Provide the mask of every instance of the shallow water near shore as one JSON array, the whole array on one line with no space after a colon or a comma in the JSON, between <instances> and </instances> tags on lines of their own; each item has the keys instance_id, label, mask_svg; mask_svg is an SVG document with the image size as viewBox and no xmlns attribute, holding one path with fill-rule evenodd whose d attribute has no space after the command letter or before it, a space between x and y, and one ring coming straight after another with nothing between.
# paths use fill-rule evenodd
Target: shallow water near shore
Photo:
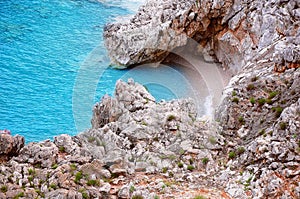
<instances>
[{"instance_id":1,"label":"shallow water near shore","mask_svg":"<svg viewBox=\"0 0 300 199\"><path fill-rule=\"evenodd\" d=\"M139 6L133 1L128 2L122 1L106 1L102 3L98 1L36 0L11 1L0 1L0 56L0 129L10 129L13 135L18 134L25 136L26 142L39 141L52 138L56 135L63 133L74 135L90 127L90 121L92 113L92 104L98 101L105 94L113 95L116 79L124 79L133 78L145 85L158 101L162 99L168 100L188 96L190 87L188 77L183 75L179 69L166 66L157 68L149 67L137 67L133 69L117 70L108 67L109 63L103 44L102 31L105 24L132 13ZM83 109L78 111L80 118L84 118L81 123L75 124L73 115L74 89L79 81L78 74L84 69L96 67L98 71L91 71L97 81L90 76L84 77L86 82L78 93L84 95L86 88L95 88L91 94L93 98L88 104L82 103ZM92 63L93 67L88 66Z\"/></svg>"}]
</instances>

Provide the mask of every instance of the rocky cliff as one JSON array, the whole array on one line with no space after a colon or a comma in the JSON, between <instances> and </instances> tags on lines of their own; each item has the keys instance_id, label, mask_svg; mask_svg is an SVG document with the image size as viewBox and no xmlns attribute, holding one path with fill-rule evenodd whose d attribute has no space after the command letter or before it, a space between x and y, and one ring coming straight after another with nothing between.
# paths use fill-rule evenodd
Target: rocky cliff
<instances>
[{"instance_id":1,"label":"rocky cliff","mask_svg":"<svg viewBox=\"0 0 300 199\"><path fill-rule=\"evenodd\" d=\"M198 49L208 61L214 60L222 63L224 67L229 68L236 72L241 70L245 65L265 59L269 59L276 64L276 70L280 71L287 67L292 68L298 66L299 62L299 20L300 16L299 5L299 1L295 0L286 1L282 0L263 1L259 0L252 1L246 0L196 0L183 1L177 0L167 0L163 1L149 0L146 5L142 6L134 17L129 22L110 24L106 26L104 33L105 42L111 58L114 63L127 66L139 63L160 61L176 48L186 46L189 39L199 42Z\"/></svg>"},{"instance_id":2,"label":"rocky cliff","mask_svg":"<svg viewBox=\"0 0 300 199\"><path fill-rule=\"evenodd\" d=\"M62 135L55 137L53 142L48 140L23 146L25 141L21 136L0 135L1 164L0 171L0 198L156 198L285 198L300 198L300 85L299 26L300 12L299 1L274 0L270 1L216 0L188 1L172 0L149 0L128 23L111 24L106 27L104 35L112 61L125 66L148 62L162 61L171 52L185 51L191 40L196 44L196 48L207 61L218 61L226 68L236 73L223 92L222 102L216 112L216 121L208 121L198 118L194 104L191 99L156 102L146 88L131 80L127 82L118 81L116 85L115 97L105 96L95 106L93 111L92 128L76 136Z\"/></svg>"}]
</instances>

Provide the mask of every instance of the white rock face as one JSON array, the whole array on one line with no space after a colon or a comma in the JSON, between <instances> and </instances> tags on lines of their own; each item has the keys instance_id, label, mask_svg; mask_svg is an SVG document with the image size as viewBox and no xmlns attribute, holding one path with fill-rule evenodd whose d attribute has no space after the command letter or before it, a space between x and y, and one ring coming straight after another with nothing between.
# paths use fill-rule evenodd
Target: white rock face
<instances>
[{"instance_id":1,"label":"white rock face","mask_svg":"<svg viewBox=\"0 0 300 199\"><path fill-rule=\"evenodd\" d=\"M208 62L214 60L222 63L224 67L229 68L235 72L240 71L249 61L254 62L260 60L261 56L271 59L281 67L291 67L290 63L299 63L299 23L299 2L295 0L287 1L251 1L243 0L239 1L225 0L183 1L166 1L150 0L146 5L141 7L136 15L128 22L112 24L107 25L104 32L104 36L107 48L112 61L118 64L126 66L148 62L153 62L162 60L177 47L183 48L187 45L188 37L200 43L200 51ZM267 50L268 56L263 54Z\"/></svg>"}]
</instances>

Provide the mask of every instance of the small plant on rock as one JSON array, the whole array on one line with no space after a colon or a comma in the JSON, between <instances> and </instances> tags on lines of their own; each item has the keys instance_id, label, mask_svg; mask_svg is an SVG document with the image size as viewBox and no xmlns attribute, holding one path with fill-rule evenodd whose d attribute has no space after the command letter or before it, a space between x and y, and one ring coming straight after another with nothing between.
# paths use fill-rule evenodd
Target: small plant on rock
<instances>
[{"instance_id":1,"label":"small plant on rock","mask_svg":"<svg viewBox=\"0 0 300 199\"><path fill-rule=\"evenodd\" d=\"M236 97L235 96L232 100L232 102L237 103L239 102L239 99Z\"/></svg>"},{"instance_id":2,"label":"small plant on rock","mask_svg":"<svg viewBox=\"0 0 300 199\"><path fill-rule=\"evenodd\" d=\"M20 197L24 197L25 196L24 192L22 192L18 193L15 197L14 195L13 199L19 199Z\"/></svg>"},{"instance_id":3,"label":"small plant on rock","mask_svg":"<svg viewBox=\"0 0 300 199\"><path fill-rule=\"evenodd\" d=\"M182 162L178 162L177 166L180 168L184 167L183 166L183 163Z\"/></svg>"},{"instance_id":4,"label":"small plant on rock","mask_svg":"<svg viewBox=\"0 0 300 199\"><path fill-rule=\"evenodd\" d=\"M88 137L88 142L92 143L93 142L97 139L96 138L91 136Z\"/></svg>"},{"instance_id":5,"label":"small plant on rock","mask_svg":"<svg viewBox=\"0 0 300 199\"><path fill-rule=\"evenodd\" d=\"M163 167L162 169L162 173L166 173L168 169L167 167Z\"/></svg>"},{"instance_id":6,"label":"small plant on rock","mask_svg":"<svg viewBox=\"0 0 300 199\"><path fill-rule=\"evenodd\" d=\"M87 183L88 186L99 186L100 184L99 180L95 180L91 179L92 180L88 180Z\"/></svg>"},{"instance_id":7,"label":"small plant on rock","mask_svg":"<svg viewBox=\"0 0 300 199\"><path fill-rule=\"evenodd\" d=\"M192 165L188 165L187 168L189 171L192 171L196 168Z\"/></svg>"},{"instance_id":8,"label":"small plant on rock","mask_svg":"<svg viewBox=\"0 0 300 199\"><path fill-rule=\"evenodd\" d=\"M167 119L167 121L171 121L176 119L176 116L172 115L169 115Z\"/></svg>"},{"instance_id":9,"label":"small plant on rock","mask_svg":"<svg viewBox=\"0 0 300 199\"><path fill-rule=\"evenodd\" d=\"M236 151L237 155L239 155L245 152L245 148L243 147L238 147Z\"/></svg>"},{"instance_id":10,"label":"small plant on rock","mask_svg":"<svg viewBox=\"0 0 300 199\"><path fill-rule=\"evenodd\" d=\"M31 175L35 175L35 169L31 168L28 169L28 174Z\"/></svg>"},{"instance_id":11,"label":"small plant on rock","mask_svg":"<svg viewBox=\"0 0 300 199\"><path fill-rule=\"evenodd\" d=\"M286 122L282 122L278 125L280 125L280 130L285 130L287 127L287 123Z\"/></svg>"},{"instance_id":12,"label":"small plant on rock","mask_svg":"<svg viewBox=\"0 0 300 199\"><path fill-rule=\"evenodd\" d=\"M145 198L141 195L136 195L132 196L132 199L143 199Z\"/></svg>"},{"instance_id":13,"label":"small plant on rock","mask_svg":"<svg viewBox=\"0 0 300 199\"><path fill-rule=\"evenodd\" d=\"M280 117L281 114L283 110L283 108L278 106L279 107L273 107L272 110L275 111L275 115L276 117Z\"/></svg>"},{"instance_id":14,"label":"small plant on rock","mask_svg":"<svg viewBox=\"0 0 300 199\"><path fill-rule=\"evenodd\" d=\"M234 151L230 151L228 155L229 159L234 159L236 157L236 153Z\"/></svg>"},{"instance_id":15,"label":"small plant on rock","mask_svg":"<svg viewBox=\"0 0 300 199\"><path fill-rule=\"evenodd\" d=\"M202 163L206 165L209 161L209 158L208 157L204 157L202 160Z\"/></svg>"},{"instance_id":16,"label":"small plant on rock","mask_svg":"<svg viewBox=\"0 0 300 199\"><path fill-rule=\"evenodd\" d=\"M89 195L88 194L84 188L80 188L78 191L82 194L82 198L84 199L88 199L89 197Z\"/></svg>"},{"instance_id":17,"label":"small plant on rock","mask_svg":"<svg viewBox=\"0 0 300 199\"><path fill-rule=\"evenodd\" d=\"M52 169L56 169L58 167L58 163L57 165L56 163L52 165Z\"/></svg>"},{"instance_id":18,"label":"small plant on rock","mask_svg":"<svg viewBox=\"0 0 300 199\"><path fill-rule=\"evenodd\" d=\"M6 185L3 185L3 187L2 185L0 189L2 193L6 193L8 189Z\"/></svg>"},{"instance_id":19,"label":"small plant on rock","mask_svg":"<svg viewBox=\"0 0 300 199\"><path fill-rule=\"evenodd\" d=\"M45 194L39 189L35 189L35 191L37 194L43 198L45 198Z\"/></svg>"},{"instance_id":20,"label":"small plant on rock","mask_svg":"<svg viewBox=\"0 0 300 199\"><path fill-rule=\"evenodd\" d=\"M266 103L270 105L274 104L273 103L272 99L268 99L270 98L266 99Z\"/></svg>"},{"instance_id":21,"label":"small plant on rock","mask_svg":"<svg viewBox=\"0 0 300 199\"><path fill-rule=\"evenodd\" d=\"M56 188L57 190L57 185L53 183L52 184L51 183L49 187L55 190Z\"/></svg>"},{"instance_id":22,"label":"small plant on rock","mask_svg":"<svg viewBox=\"0 0 300 199\"><path fill-rule=\"evenodd\" d=\"M249 84L246 88L248 91L252 90L256 87L252 84Z\"/></svg>"},{"instance_id":23,"label":"small plant on rock","mask_svg":"<svg viewBox=\"0 0 300 199\"><path fill-rule=\"evenodd\" d=\"M135 191L135 187L134 186L130 186L129 192L132 193Z\"/></svg>"},{"instance_id":24,"label":"small plant on rock","mask_svg":"<svg viewBox=\"0 0 300 199\"><path fill-rule=\"evenodd\" d=\"M265 133L265 129L263 129L259 131L260 136L261 135L265 135L266 131Z\"/></svg>"},{"instance_id":25,"label":"small plant on rock","mask_svg":"<svg viewBox=\"0 0 300 199\"><path fill-rule=\"evenodd\" d=\"M32 182L33 180L33 176L28 176L27 178L29 182Z\"/></svg>"},{"instance_id":26,"label":"small plant on rock","mask_svg":"<svg viewBox=\"0 0 300 199\"><path fill-rule=\"evenodd\" d=\"M241 116L239 116L238 119L239 123L243 125L245 124L245 119Z\"/></svg>"},{"instance_id":27,"label":"small plant on rock","mask_svg":"<svg viewBox=\"0 0 300 199\"><path fill-rule=\"evenodd\" d=\"M250 101L251 104L255 104L255 98L253 97L251 97L249 101Z\"/></svg>"},{"instance_id":28,"label":"small plant on rock","mask_svg":"<svg viewBox=\"0 0 300 199\"><path fill-rule=\"evenodd\" d=\"M269 93L269 97L267 98L272 99L279 93L277 91L273 91Z\"/></svg>"},{"instance_id":29,"label":"small plant on rock","mask_svg":"<svg viewBox=\"0 0 300 199\"><path fill-rule=\"evenodd\" d=\"M199 196L196 196L192 199L205 199L207 198L201 195L197 195Z\"/></svg>"},{"instance_id":30,"label":"small plant on rock","mask_svg":"<svg viewBox=\"0 0 300 199\"><path fill-rule=\"evenodd\" d=\"M266 102L266 99L265 98L261 98L257 100L259 106L263 106Z\"/></svg>"},{"instance_id":31,"label":"small plant on rock","mask_svg":"<svg viewBox=\"0 0 300 199\"><path fill-rule=\"evenodd\" d=\"M233 91L232 94L233 97L237 95L236 91Z\"/></svg>"},{"instance_id":32,"label":"small plant on rock","mask_svg":"<svg viewBox=\"0 0 300 199\"><path fill-rule=\"evenodd\" d=\"M76 164L72 163L71 165L70 163L70 169L73 171L75 171L77 168Z\"/></svg>"},{"instance_id":33,"label":"small plant on rock","mask_svg":"<svg viewBox=\"0 0 300 199\"><path fill-rule=\"evenodd\" d=\"M64 153L65 151L65 147L64 146L60 146L59 148L59 152Z\"/></svg>"},{"instance_id":34,"label":"small plant on rock","mask_svg":"<svg viewBox=\"0 0 300 199\"><path fill-rule=\"evenodd\" d=\"M82 172L77 172L75 176L75 178L74 182L77 184L79 184L80 181L83 177Z\"/></svg>"}]
</instances>

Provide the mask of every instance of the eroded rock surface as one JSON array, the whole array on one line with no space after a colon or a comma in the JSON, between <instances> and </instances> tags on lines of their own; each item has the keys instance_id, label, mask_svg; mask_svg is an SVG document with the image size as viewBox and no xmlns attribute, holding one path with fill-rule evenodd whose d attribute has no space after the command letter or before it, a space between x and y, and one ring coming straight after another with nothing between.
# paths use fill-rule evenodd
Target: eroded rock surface
<instances>
[{"instance_id":1,"label":"eroded rock surface","mask_svg":"<svg viewBox=\"0 0 300 199\"><path fill-rule=\"evenodd\" d=\"M106 96L93 109L92 128L76 136L62 135L55 137L53 142L49 140L37 143L31 143L23 147L24 140L7 135L1 135L1 155L6 157L0 168L0 198L12 198L16 197L37 198L130 198L137 196L144 198L192 198L203 195L207 198L300 198L300 88L299 49L299 1L293 0L252 1L242 0L165 1L149 0L128 23L107 25L104 35L107 46L113 61L122 65L128 65L161 60L176 47L186 46L189 37L198 42L197 48L207 61L218 61L236 73L223 93L222 103L216 111L216 122L197 118L195 107L190 99L156 102L143 86L130 79L127 83L118 80L114 97Z\"/></svg>"},{"instance_id":2,"label":"eroded rock surface","mask_svg":"<svg viewBox=\"0 0 300 199\"><path fill-rule=\"evenodd\" d=\"M165 1L162 3L156 0L151 0L144 6L142 6L138 12L130 21L121 23L111 24L107 26L104 32L104 37L109 54L113 62L126 66L140 63L160 61L164 59L169 52L174 52L175 47L183 47L184 50L188 50L186 46L189 38L199 43L198 49L207 61L217 61L222 63L225 68L228 68L235 72L239 71L249 62L259 61L266 51L272 50L274 53L269 54L268 58L276 63L276 70L282 71L286 68L290 68L299 67L299 1L295 0L287 1L273 0L275 1L221 0L187 1Z\"/></svg>"}]
</instances>

